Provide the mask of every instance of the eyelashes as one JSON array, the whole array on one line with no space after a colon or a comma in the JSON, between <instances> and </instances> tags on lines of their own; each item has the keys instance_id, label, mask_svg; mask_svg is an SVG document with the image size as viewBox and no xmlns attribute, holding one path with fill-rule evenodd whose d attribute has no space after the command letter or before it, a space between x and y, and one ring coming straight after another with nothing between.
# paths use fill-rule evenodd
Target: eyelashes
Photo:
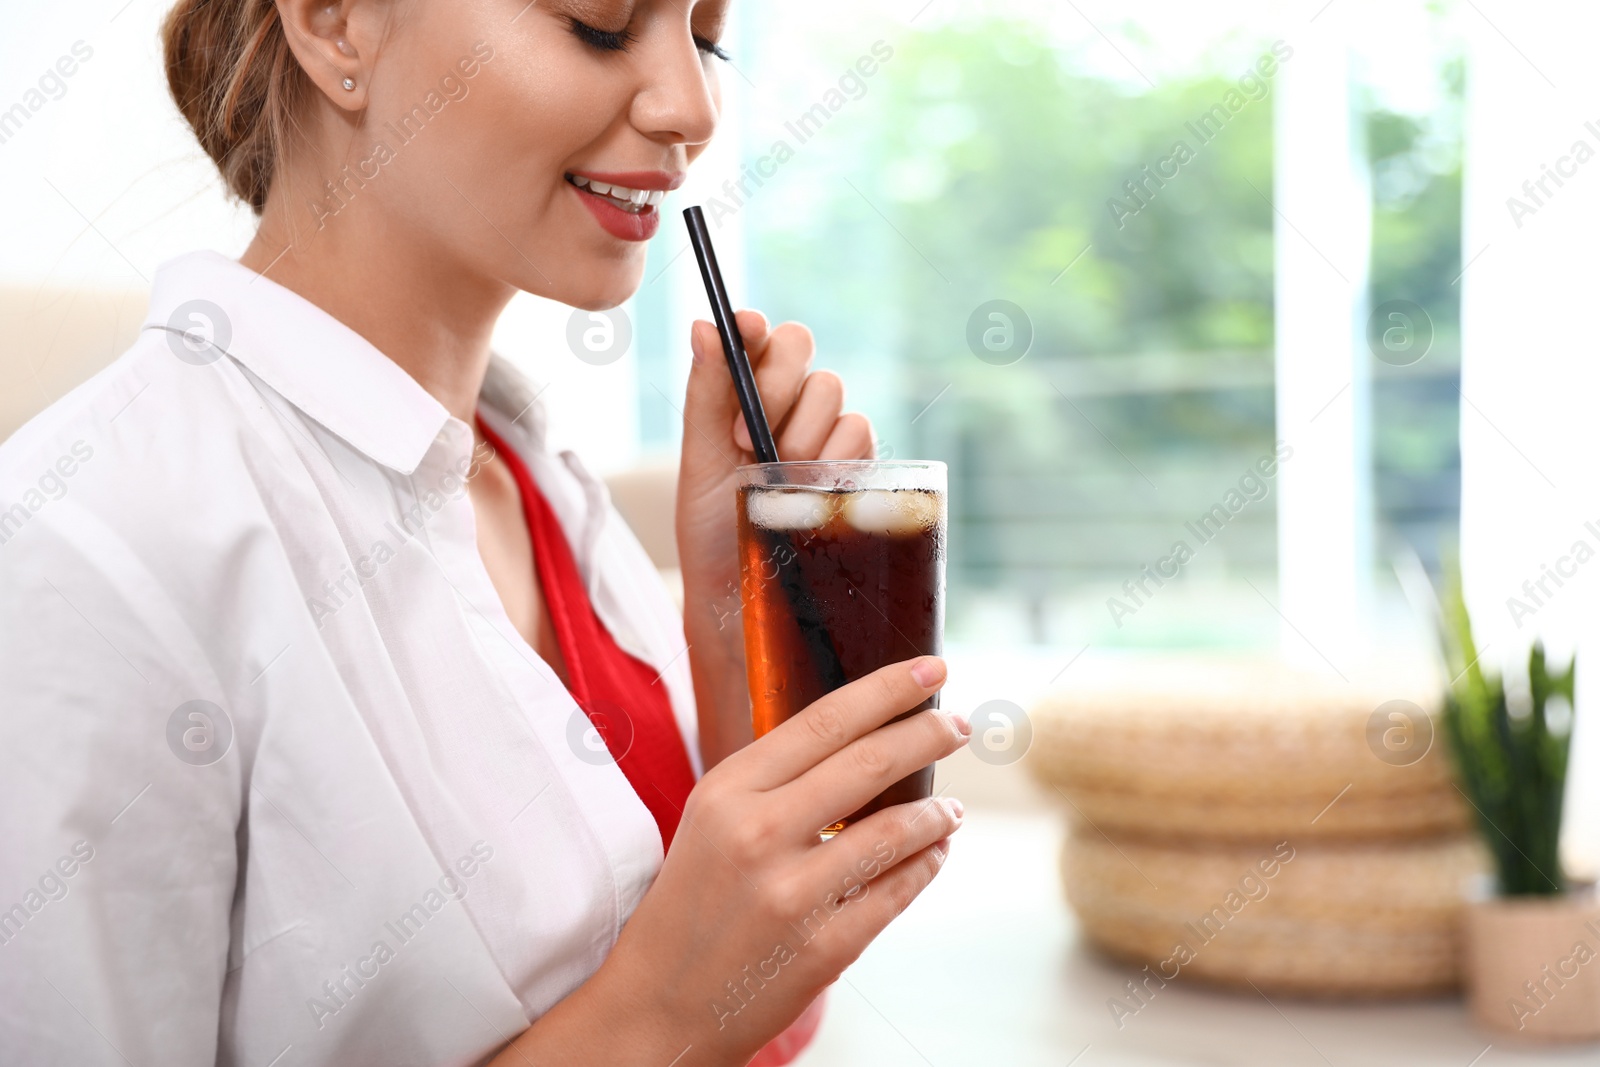
<instances>
[{"instance_id":1,"label":"eyelashes","mask_svg":"<svg viewBox=\"0 0 1600 1067\"><path fill-rule=\"evenodd\" d=\"M696 35L693 40L702 53L711 55L723 61L731 61L731 55L717 43Z\"/></svg>"},{"instance_id":2,"label":"eyelashes","mask_svg":"<svg viewBox=\"0 0 1600 1067\"><path fill-rule=\"evenodd\" d=\"M569 17L568 21L573 34L596 51L607 52L624 52L636 39L636 34L626 27L615 31L604 30L586 24L575 18ZM697 35L692 39L700 52L725 61L731 58L728 52L713 41Z\"/></svg>"},{"instance_id":3,"label":"eyelashes","mask_svg":"<svg viewBox=\"0 0 1600 1067\"><path fill-rule=\"evenodd\" d=\"M588 25L575 18L568 17L568 21L574 35L586 44L599 51L610 52L618 52L625 51L629 44L635 40L635 34L625 26L618 31L606 31Z\"/></svg>"}]
</instances>

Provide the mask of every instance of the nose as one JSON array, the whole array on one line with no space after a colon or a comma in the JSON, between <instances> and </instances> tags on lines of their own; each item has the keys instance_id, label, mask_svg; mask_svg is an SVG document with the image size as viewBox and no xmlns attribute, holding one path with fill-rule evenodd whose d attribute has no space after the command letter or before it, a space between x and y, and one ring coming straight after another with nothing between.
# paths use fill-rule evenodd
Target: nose
<instances>
[{"instance_id":1,"label":"nose","mask_svg":"<svg viewBox=\"0 0 1600 1067\"><path fill-rule=\"evenodd\" d=\"M720 115L720 101L715 74L709 72L686 24L668 24L658 36L657 53L647 67L650 73L633 100L630 119L636 128L658 143L691 147L702 145L711 139Z\"/></svg>"}]
</instances>

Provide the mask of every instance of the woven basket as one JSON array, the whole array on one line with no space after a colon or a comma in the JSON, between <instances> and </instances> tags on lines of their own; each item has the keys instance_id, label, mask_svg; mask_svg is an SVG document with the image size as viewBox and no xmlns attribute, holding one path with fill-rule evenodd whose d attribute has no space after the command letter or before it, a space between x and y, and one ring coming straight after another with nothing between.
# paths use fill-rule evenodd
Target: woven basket
<instances>
[{"instance_id":1,"label":"woven basket","mask_svg":"<svg viewBox=\"0 0 1600 1067\"><path fill-rule=\"evenodd\" d=\"M1162 979L1191 980L1311 997L1362 997L1437 993L1458 987L1460 971L1459 925L1463 883L1487 869L1486 857L1474 837L1459 836L1394 845L1355 845L1300 841L1276 848L1273 844L1209 845L1198 849L1122 840L1114 844L1098 833L1069 833L1062 855L1062 873L1067 896L1089 941L1108 955L1146 966Z\"/></svg>"},{"instance_id":2,"label":"woven basket","mask_svg":"<svg viewBox=\"0 0 1600 1067\"><path fill-rule=\"evenodd\" d=\"M1469 812L1453 783L1437 719L1437 692L1424 681L1403 684L1327 679L1271 663L1190 663L1161 661L1108 684L1083 686L1047 697L1032 713L1034 742L1026 761L1034 776L1072 802L1075 816L1120 840L1124 836L1177 841L1358 840L1422 838L1467 829ZM1396 752L1384 748L1388 718L1374 713L1394 700L1409 701L1414 748Z\"/></svg>"}]
</instances>

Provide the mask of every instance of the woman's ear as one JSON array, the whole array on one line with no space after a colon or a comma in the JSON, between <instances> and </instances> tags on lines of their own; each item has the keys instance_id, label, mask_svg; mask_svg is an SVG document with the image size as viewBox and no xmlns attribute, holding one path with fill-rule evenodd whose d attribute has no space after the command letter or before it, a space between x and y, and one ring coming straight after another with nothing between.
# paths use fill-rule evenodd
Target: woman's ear
<instances>
[{"instance_id":1,"label":"woman's ear","mask_svg":"<svg viewBox=\"0 0 1600 1067\"><path fill-rule=\"evenodd\" d=\"M365 108L383 32L383 0L275 0L288 45L312 83L336 106L350 112Z\"/></svg>"}]
</instances>

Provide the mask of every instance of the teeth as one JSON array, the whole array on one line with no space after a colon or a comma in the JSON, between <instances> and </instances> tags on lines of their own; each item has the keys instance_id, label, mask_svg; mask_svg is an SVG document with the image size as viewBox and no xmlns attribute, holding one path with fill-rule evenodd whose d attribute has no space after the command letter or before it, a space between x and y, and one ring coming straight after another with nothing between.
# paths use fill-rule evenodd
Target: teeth
<instances>
[{"instance_id":1,"label":"teeth","mask_svg":"<svg viewBox=\"0 0 1600 1067\"><path fill-rule=\"evenodd\" d=\"M573 175L569 177L573 184L597 194L610 197L618 206L635 213L647 207L653 207L662 203L666 195L665 191L636 189L594 181L577 175Z\"/></svg>"}]
</instances>

